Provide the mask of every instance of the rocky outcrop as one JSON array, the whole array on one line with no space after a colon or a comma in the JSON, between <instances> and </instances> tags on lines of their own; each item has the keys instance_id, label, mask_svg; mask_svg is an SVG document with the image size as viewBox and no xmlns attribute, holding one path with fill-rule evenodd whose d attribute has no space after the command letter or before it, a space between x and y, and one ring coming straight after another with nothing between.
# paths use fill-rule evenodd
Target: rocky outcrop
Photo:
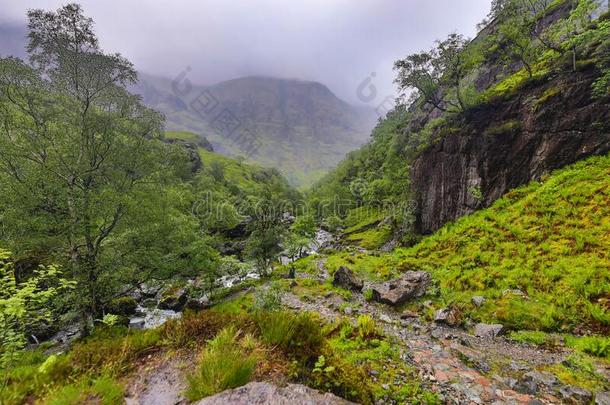
<instances>
[{"instance_id":1,"label":"rocky outcrop","mask_svg":"<svg viewBox=\"0 0 610 405\"><path fill-rule=\"evenodd\" d=\"M540 178L548 172L592 155L604 154L610 152L610 98L594 99L591 95L591 85L596 76L594 68L590 67L583 71L549 78L521 89L512 96L495 100L463 114L461 121L448 124L439 129L440 140L425 151L417 158L412 167L412 183L417 203L416 229L421 233L431 233L446 223L490 204L511 189Z\"/></svg>"},{"instance_id":2,"label":"rocky outcrop","mask_svg":"<svg viewBox=\"0 0 610 405\"><path fill-rule=\"evenodd\" d=\"M351 269L344 266L340 266L334 273L333 284L334 286L339 287L358 292L362 290L363 286L363 281L356 276Z\"/></svg>"},{"instance_id":3,"label":"rocky outcrop","mask_svg":"<svg viewBox=\"0 0 610 405\"><path fill-rule=\"evenodd\" d=\"M188 299L188 295L186 289L182 288L170 288L163 293L160 300L158 304L158 309L163 309L175 311L180 311L186 304Z\"/></svg>"},{"instance_id":4,"label":"rocky outcrop","mask_svg":"<svg viewBox=\"0 0 610 405\"><path fill-rule=\"evenodd\" d=\"M285 387L281 387L265 382L252 382L244 386L230 390L225 391L197 402L196 405L239 405L243 404L258 405L308 405L313 404L344 405L353 403L328 393L323 393L299 384L289 384Z\"/></svg>"},{"instance_id":5,"label":"rocky outcrop","mask_svg":"<svg viewBox=\"0 0 610 405\"><path fill-rule=\"evenodd\" d=\"M399 305L411 299L419 298L425 294L427 288L431 282L431 277L429 273L422 271L408 271L401 277L397 279L372 286L373 300L390 305L395 306Z\"/></svg>"},{"instance_id":6,"label":"rocky outcrop","mask_svg":"<svg viewBox=\"0 0 610 405\"><path fill-rule=\"evenodd\" d=\"M451 307L444 308L437 311L436 312L434 317L434 321L439 324L443 324L452 327L458 326L461 322L461 313L457 308L449 306Z\"/></svg>"}]
</instances>

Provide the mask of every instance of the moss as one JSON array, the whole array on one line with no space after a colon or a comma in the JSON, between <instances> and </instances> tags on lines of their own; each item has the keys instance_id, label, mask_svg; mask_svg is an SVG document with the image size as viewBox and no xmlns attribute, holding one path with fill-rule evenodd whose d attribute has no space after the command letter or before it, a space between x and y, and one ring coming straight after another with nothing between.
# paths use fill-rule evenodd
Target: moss
<instances>
[{"instance_id":1,"label":"moss","mask_svg":"<svg viewBox=\"0 0 610 405\"><path fill-rule=\"evenodd\" d=\"M136 311L138 305L136 301L133 297L120 297L113 300L108 304L107 308L107 312L112 314L124 316L133 315Z\"/></svg>"},{"instance_id":2,"label":"moss","mask_svg":"<svg viewBox=\"0 0 610 405\"><path fill-rule=\"evenodd\" d=\"M536 111L550 100L560 95L561 94L561 90L559 88L555 87L548 87L542 95L533 102L532 107L535 111Z\"/></svg>"}]
</instances>

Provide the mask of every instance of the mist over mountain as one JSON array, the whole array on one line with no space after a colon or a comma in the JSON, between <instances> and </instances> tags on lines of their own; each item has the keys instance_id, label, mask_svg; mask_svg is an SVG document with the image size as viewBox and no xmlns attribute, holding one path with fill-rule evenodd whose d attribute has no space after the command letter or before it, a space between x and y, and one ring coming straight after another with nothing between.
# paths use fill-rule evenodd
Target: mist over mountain
<instances>
[{"instance_id":1,"label":"mist over mountain","mask_svg":"<svg viewBox=\"0 0 610 405\"><path fill-rule=\"evenodd\" d=\"M246 77L222 82L211 86L196 86L186 81L182 83L142 73L138 84L132 91L141 95L146 104L164 113L166 117L166 129L174 131L191 131L207 138L218 152L228 155L241 156L266 166L277 167L294 185L308 185L337 164L347 153L365 143L376 121L376 115L374 111L365 107L355 107L336 97L325 85L316 82L257 76Z\"/></svg>"}]
</instances>

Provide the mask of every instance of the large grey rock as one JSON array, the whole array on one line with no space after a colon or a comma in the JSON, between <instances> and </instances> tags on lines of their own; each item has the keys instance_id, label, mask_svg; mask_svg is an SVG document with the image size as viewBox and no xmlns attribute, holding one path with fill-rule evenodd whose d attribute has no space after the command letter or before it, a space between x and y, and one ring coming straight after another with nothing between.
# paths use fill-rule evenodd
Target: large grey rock
<instances>
[{"instance_id":1,"label":"large grey rock","mask_svg":"<svg viewBox=\"0 0 610 405\"><path fill-rule=\"evenodd\" d=\"M504 329L503 325L499 324L488 324L478 323L475 327L475 336L485 338L494 338L498 336L502 333Z\"/></svg>"},{"instance_id":2,"label":"large grey rock","mask_svg":"<svg viewBox=\"0 0 610 405\"><path fill-rule=\"evenodd\" d=\"M562 386L559 391L560 395L564 401L568 403L577 404L583 404L590 403L592 399L592 394L587 390L579 387L573 386Z\"/></svg>"},{"instance_id":3,"label":"large grey rock","mask_svg":"<svg viewBox=\"0 0 610 405\"><path fill-rule=\"evenodd\" d=\"M197 402L195 405L270 405L313 405L317 404L340 405L352 404L353 403L328 393L323 393L299 384L289 384L284 387L279 387L273 384L262 382L252 382L247 385L230 390L225 391Z\"/></svg>"},{"instance_id":4,"label":"large grey rock","mask_svg":"<svg viewBox=\"0 0 610 405\"><path fill-rule=\"evenodd\" d=\"M191 298L187 301L185 306L187 309L196 310L201 310L207 308L211 306L211 302L208 296L204 295L198 298Z\"/></svg>"},{"instance_id":5,"label":"large grey rock","mask_svg":"<svg viewBox=\"0 0 610 405\"><path fill-rule=\"evenodd\" d=\"M431 282L431 277L429 273L424 271L408 271L400 278L390 281L377 284L372 287L373 299L378 302L384 303L389 305L396 306L408 301L408 300L418 298L425 295L427 288Z\"/></svg>"},{"instance_id":6,"label":"large grey rock","mask_svg":"<svg viewBox=\"0 0 610 405\"><path fill-rule=\"evenodd\" d=\"M434 319L435 323L444 324L449 326L454 327L459 325L461 321L461 315L459 311L455 307L449 306L451 307L444 308L436 311Z\"/></svg>"},{"instance_id":7,"label":"large grey rock","mask_svg":"<svg viewBox=\"0 0 610 405\"><path fill-rule=\"evenodd\" d=\"M341 266L335 271L333 279L333 285L339 287L358 292L362 290L363 286L363 282L354 274L352 270L344 266Z\"/></svg>"},{"instance_id":8,"label":"large grey rock","mask_svg":"<svg viewBox=\"0 0 610 405\"><path fill-rule=\"evenodd\" d=\"M596 394L595 399L595 405L610 405L610 391L608 392L601 392Z\"/></svg>"}]
</instances>

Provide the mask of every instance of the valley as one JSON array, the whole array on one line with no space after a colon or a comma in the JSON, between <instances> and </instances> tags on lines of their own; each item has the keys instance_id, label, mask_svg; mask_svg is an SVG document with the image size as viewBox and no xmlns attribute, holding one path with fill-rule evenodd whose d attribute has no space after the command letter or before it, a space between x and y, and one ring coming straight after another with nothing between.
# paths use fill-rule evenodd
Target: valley
<instances>
[{"instance_id":1,"label":"valley","mask_svg":"<svg viewBox=\"0 0 610 405\"><path fill-rule=\"evenodd\" d=\"M189 68L172 80L137 72L129 59L101 49L92 21L78 4L66 4L55 11L29 9L27 58L0 57L0 404L125 404L129 405L222 404L610 404L610 12L606 3L592 0L496 0L473 40L454 33L394 63L395 82L400 94L393 109L379 120L370 109L351 106L319 82L251 75L206 86L194 84Z\"/></svg>"}]
</instances>

